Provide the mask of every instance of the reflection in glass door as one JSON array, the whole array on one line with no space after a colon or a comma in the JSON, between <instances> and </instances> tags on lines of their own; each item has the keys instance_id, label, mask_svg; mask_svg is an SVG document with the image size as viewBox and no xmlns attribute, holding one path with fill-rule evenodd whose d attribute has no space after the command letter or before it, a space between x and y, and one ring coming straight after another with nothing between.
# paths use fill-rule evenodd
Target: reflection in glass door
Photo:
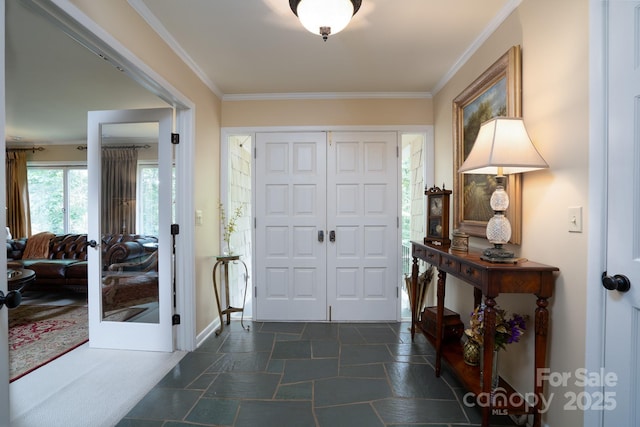
<instances>
[{"instance_id":1,"label":"reflection in glass door","mask_svg":"<svg viewBox=\"0 0 640 427\"><path fill-rule=\"evenodd\" d=\"M88 132L89 206L89 240L95 240L94 250L89 250L89 321L90 347L173 351L173 333L171 318L173 311L171 245L170 229L172 210L172 146L170 141L172 114L171 109L152 109L147 110L103 111L89 113Z\"/></svg>"},{"instance_id":2,"label":"reflection in glass door","mask_svg":"<svg viewBox=\"0 0 640 427\"><path fill-rule=\"evenodd\" d=\"M103 249L102 292L102 320L107 321L117 321L158 323L158 220L159 216L158 195L158 123L127 123L123 124L107 124L102 126L102 198L101 220ZM139 164L143 159L147 165L140 173ZM155 168L149 167L155 163Z\"/></svg>"}]
</instances>

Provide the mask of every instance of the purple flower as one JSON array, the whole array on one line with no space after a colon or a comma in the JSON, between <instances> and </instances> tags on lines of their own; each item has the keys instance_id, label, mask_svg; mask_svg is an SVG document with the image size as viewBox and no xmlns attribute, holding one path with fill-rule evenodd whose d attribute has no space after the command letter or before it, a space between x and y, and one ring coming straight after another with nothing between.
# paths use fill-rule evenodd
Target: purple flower
<instances>
[{"instance_id":1,"label":"purple flower","mask_svg":"<svg viewBox=\"0 0 640 427\"><path fill-rule=\"evenodd\" d=\"M495 346L496 349L505 349L507 344L518 342L526 330L526 323L529 317L516 314L512 314L510 318L507 317L507 311L495 306L496 323ZM481 344L484 331L484 311L485 307L483 303L471 313L470 329L467 329L465 332L470 338Z\"/></svg>"}]
</instances>

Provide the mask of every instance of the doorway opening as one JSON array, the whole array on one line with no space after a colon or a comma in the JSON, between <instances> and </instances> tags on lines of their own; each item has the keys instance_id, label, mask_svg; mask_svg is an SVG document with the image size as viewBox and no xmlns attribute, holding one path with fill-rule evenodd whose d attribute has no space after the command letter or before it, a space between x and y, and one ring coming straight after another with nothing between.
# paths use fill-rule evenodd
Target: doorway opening
<instances>
[{"instance_id":1,"label":"doorway opening","mask_svg":"<svg viewBox=\"0 0 640 427\"><path fill-rule=\"evenodd\" d=\"M424 189L433 184L434 167L433 150L433 131L431 127L416 129L399 129L401 165L399 176L401 243L399 262L398 286L400 287L400 320L407 320L411 318L410 308L405 285L405 276L410 276L411 262L411 240L422 241L425 234L425 222L424 211L426 204ZM255 208L251 205L252 195L252 180L255 173L252 169L252 159L255 146L255 129L244 129L222 130L221 169L221 200L226 212L233 212L239 206L243 206L243 214L238 221L236 229L231 238L231 245L235 251L241 255L249 267L248 288L244 314L245 318L255 315L255 308L252 279L252 269L255 261L252 257L253 249L253 217ZM232 268L230 272L230 298L233 306L240 306L244 297L244 272ZM421 270L425 270L426 265L420 265ZM232 315L240 317L239 312Z\"/></svg>"},{"instance_id":2,"label":"doorway opening","mask_svg":"<svg viewBox=\"0 0 640 427\"><path fill-rule=\"evenodd\" d=\"M176 158L176 223L180 223L181 234L176 237L175 278L177 312L182 314L181 324L173 327L176 332L175 344L180 349L191 350L195 349L195 267L193 249L193 170L195 123L193 102L171 86L159 75L126 50L121 54L121 46L115 39L103 38L104 31L92 20L82 15L71 17L75 10L73 5L62 2L21 0L18 4L26 4L47 22L52 21L64 40L81 41L80 45L90 50L78 52L78 59L86 61L80 66L69 60L60 61L60 55L70 53L59 49L52 49L55 32L47 33L47 43L34 45L47 47L46 51L56 55L56 60L47 61L47 56L40 56L46 63L45 67L31 67L31 70L42 69L50 77L60 76L57 65L70 67L92 78L98 75L91 67L92 61L102 64L119 64L110 68L113 80L129 77L116 84L108 78L102 80L110 96L103 97L96 94L96 88L88 84L94 96L82 96L81 101L91 102L91 108L156 107L172 106L175 110L176 132L181 133L181 145L174 150L179 154ZM33 405L37 404L51 420L60 410L58 391L63 388L84 403L70 405L85 408L83 414L85 420L91 412L98 412L104 418L104 414L121 414L112 399L102 399L106 405L82 406L91 394L95 381L88 381L81 386L84 393L78 393L78 376L91 379L96 373L94 365L100 360L99 367L106 372L98 375L114 379L112 383L122 388L117 374L125 371L132 383L118 392L106 393L124 400L123 408L141 391L160 380L165 371L161 364L166 362L173 366L183 356L183 352L164 353L156 352L125 352L140 357L148 373L131 369L132 364L128 363L124 371L118 363L126 359L111 350L104 360L95 357L101 351L82 346L10 385L5 380L3 395L11 398L11 413L8 406L9 398L3 398L0 425L8 424L8 419L35 414ZM15 114L14 108L25 104L23 100L32 98L18 92L19 86L10 80L13 75L7 74L6 85L21 102L11 102L11 94L7 90L7 130L14 119L18 118L40 124L50 122L34 120L26 114ZM24 40L32 42L36 40L35 31L7 15L6 23L15 23L14 27L29 32L28 37L6 37L8 41ZM43 85L50 89L57 89L66 94L78 93L63 85L38 80L30 86L36 91ZM146 94L150 104L140 101L129 106L118 90L128 82L124 95ZM59 150L51 140L56 134L51 126L47 126L45 135L48 149L43 154L52 154ZM11 71L17 71L19 61L8 54L27 54L27 49L6 49ZM77 376L56 375L61 372L69 373L69 369L60 369L58 363L65 363L73 359L72 367ZM60 119L52 112L48 118L57 123L63 123L66 130L75 130L68 121ZM55 113L63 112L61 97L57 97L55 103L38 102L37 105L56 105ZM33 143L40 146L37 134L32 138L15 138L14 142ZM61 73L63 81L79 84L74 74ZM75 145L85 142L84 137L63 139ZM33 389L48 397L46 404L43 399L33 399ZM8 352L1 352L2 363L8 365ZM80 129L86 129L86 114L76 115L84 122ZM107 102L116 99L117 104L95 104L96 100ZM44 109L26 108L27 112L40 112ZM19 2L7 2L7 10ZM44 31L47 25L38 25L35 29ZM19 78L33 74L17 72ZM71 106L80 107L80 101Z\"/></svg>"}]
</instances>

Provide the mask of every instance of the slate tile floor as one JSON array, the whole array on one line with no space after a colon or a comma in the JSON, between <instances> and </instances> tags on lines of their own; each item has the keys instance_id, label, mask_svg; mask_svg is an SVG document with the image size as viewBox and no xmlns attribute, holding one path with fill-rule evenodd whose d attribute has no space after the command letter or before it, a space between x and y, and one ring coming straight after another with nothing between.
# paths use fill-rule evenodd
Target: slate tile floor
<instances>
[{"instance_id":1,"label":"slate tile floor","mask_svg":"<svg viewBox=\"0 0 640 427\"><path fill-rule=\"evenodd\" d=\"M433 368L434 350L421 334L411 343L408 323L351 324L347 323L271 323L249 322L250 331L243 330L238 322L232 322L219 337L211 336L197 350L186 355L172 371L162 380L120 421L117 427L173 427L196 426L271 427L409 427L476 426L480 424L480 412L461 403L465 392L449 372L436 379ZM492 419L492 425L512 425L510 418Z\"/></svg>"}]
</instances>

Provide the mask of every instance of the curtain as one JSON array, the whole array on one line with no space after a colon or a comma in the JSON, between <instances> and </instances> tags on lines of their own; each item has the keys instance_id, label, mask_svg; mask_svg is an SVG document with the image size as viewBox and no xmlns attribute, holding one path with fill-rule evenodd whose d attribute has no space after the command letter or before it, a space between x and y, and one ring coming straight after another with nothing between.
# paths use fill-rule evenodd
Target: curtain
<instances>
[{"instance_id":1,"label":"curtain","mask_svg":"<svg viewBox=\"0 0 640 427\"><path fill-rule=\"evenodd\" d=\"M136 218L136 182L138 153L136 149L124 149L104 148L102 152L102 220L103 234L135 234Z\"/></svg>"},{"instance_id":2,"label":"curtain","mask_svg":"<svg viewBox=\"0 0 640 427\"><path fill-rule=\"evenodd\" d=\"M28 186L27 179L27 153L23 151L7 151L6 156L6 188L7 224L13 237L14 238L30 237L31 229Z\"/></svg>"}]
</instances>

